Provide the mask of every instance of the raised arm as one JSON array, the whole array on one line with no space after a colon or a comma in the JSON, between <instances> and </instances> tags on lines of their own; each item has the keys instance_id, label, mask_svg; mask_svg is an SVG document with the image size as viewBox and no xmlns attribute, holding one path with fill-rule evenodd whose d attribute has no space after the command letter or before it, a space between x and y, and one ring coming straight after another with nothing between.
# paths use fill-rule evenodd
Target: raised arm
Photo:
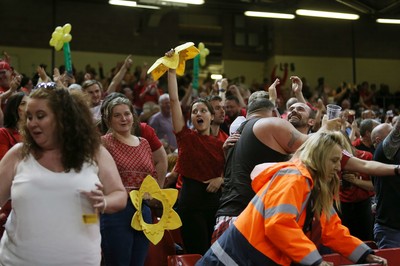
<instances>
[{"instance_id":1,"label":"raised arm","mask_svg":"<svg viewBox=\"0 0 400 266\"><path fill-rule=\"evenodd\" d=\"M279 77L278 79L277 77L273 83L272 83L268 89L269 99L272 102L275 107L273 111L273 112L277 118L281 116L278 109L277 108L277 102L276 104L277 98L277 94L276 85L277 87L280 83Z\"/></svg>"},{"instance_id":2,"label":"raised arm","mask_svg":"<svg viewBox=\"0 0 400 266\"><path fill-rule=\"evenodd\" d=\"M360 159L355 157L351 157L347 162L345 166L344 165L344 170L357 172L374 176L391 176L395 175L395 170L398 166L399 165L386 164L375 161L365 160Z\"/></svg>"},{"instance_id":3,"label":"raised arm","mask_svg":"<svg viewBox=\"0 0 400 266\"><path fill-rule=\"evenodd\" d=\"M307 102L304 97L302 91L303 84L301 79L297 76L291 76L290 79L292 82L292 90L294 94L298 101L303 103L307 103Z\"/></svg>"},{"instance_id":4,"label":"raised arm","mask_svg":"<svg viewBox=\"0 0 400 266\"><path fill-rule=\"evenodd\" d=\"M128 69L131 67L132 63L131 55L128 55L123 64L117 73L112 80L106 92L108 94L116 91L117 86L120 85L120 84L124 77Z\"/></svg>"},{"instance_id":5,"label":"raised arm","mask_svg":"<svg viewBox=\"0 0 400 266\"><path fill-rule=\"evenodd\" d=\"M191 82L186 89L185 87L185 93L180 102L182 108L185 109L189 106L192 100L192 97L193 87Z\"/></svg>"},{"instance_id":6,"label":"raised arm","mask_svg":"<svg viewBox=\"0 0 400 266\"><path fill-rule=\"evenodd\" d=\"M181 107L179 100L178 91L178 87L177 82L176 73L175 69L169 69L168 74L168 93L169 91L171 109L173 126L175 132L180 132L183 128L185 124L183 115Z\"/></svg>"},{"instance_id":7,"label":"raised arm","mask_svg":"<svg viewBox=\"0 0 400 266\"><path fill-rule=\"evenodd\" d=\"M20 85L22 77L19 74L12 78L10 85L10 89L0 95L0 100L3 101L8 98L13 94L15 93L17 89Z\"/></svg>"},{"instance_id":8,"label":"raised arm","mask_svg":"<svg viewBox=\"0 0 400 266\"><path fill-rule=\"evenodd\" d=\"M241 108L246 108L247 105L246 104L244 101L243 97L240 92L239 88L235 85L230 85L228 89L234 96L236 96L239 101L239 104Z\"/></svg>"},{"instance_id":9,"label":"raised arm","mask_svg":"<svg viewBox=\"0 0 400 266\"><path fill-rule=\"evenodd\" d=\"M398 151L400 147L400 123L398 118L393 128L389 134L383 141L383 150L386 158L391 159L393 159Z\"/></svg>"},{"instance_id":10,"label":"raised arm","mask_svg":"<svg viewBox=\"0 0 400 266\"><path fill-rule=\"evenodd\" d=\"M326 109L323 103L322 99L318 99L316 107L317 109L316 115L315 116L315 120L314 124L312 128L312 132L316 132L320 129L321 125L321 123L323 115L326 111Z\"/></svg>"}]
</instances>

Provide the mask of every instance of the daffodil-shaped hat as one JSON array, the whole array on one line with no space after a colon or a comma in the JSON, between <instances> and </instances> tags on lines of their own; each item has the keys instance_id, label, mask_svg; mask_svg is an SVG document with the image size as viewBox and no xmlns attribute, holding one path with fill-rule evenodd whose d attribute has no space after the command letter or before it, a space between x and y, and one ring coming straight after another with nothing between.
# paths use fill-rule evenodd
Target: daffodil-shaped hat
<instances>
[{"instance_id":1,"label":"daffodil-shaped hat","mask_svg":"<svg viewBox=\"0 0 400 266\"><path fill-rule=\"evenodd\" d=\"M193 42L188 42L178 46L174 48L175 53L172 57L165 56L160 58L148 69L147 73L152 75L153 80L158 80L169 68L176 69L176 75L184 75L186 60L194 58L198 53L199 55L199 50L195 47Z\"/></svg>"},{"instance_id":2,"label":"daffodil-shaped hat","mask_svg":"<svg viewBox=\"0 0 400 266\"><path fill-rule=\"evenodd\" d=\"M179 216L172 208L176 201L178 194L178 190L174 189L161 189L153 177L152 178L149 174L144 180L139 190L132 190L130 193L130 199L137 210L132 218L131 225L135 230L143 231L147 238L155 245L161 240L164 234L164 230L171 230L179 228L182 224ZM144 221L141 210L142 208L142 199L148 195L158 200L162 203L163 213L157 224L149 224Z\"/></svg>"}]
</instances>

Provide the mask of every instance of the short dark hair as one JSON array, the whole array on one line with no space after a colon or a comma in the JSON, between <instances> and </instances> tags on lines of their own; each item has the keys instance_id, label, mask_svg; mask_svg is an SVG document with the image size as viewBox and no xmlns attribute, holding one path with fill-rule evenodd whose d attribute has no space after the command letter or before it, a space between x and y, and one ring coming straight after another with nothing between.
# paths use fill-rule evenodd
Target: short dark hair
<instances>
[{"instance_id":1,"label":"short dark hair","mask_svg":"<svg viewBox=\"0 0 400 266\"><path fill-rule=\"evenodd\" d=\"M221 103L222 99L220 96L216 95L211 95L207 97L206 96L206 100L210 102L213 101L220 101Z\"/></svg>"},{"instance_id":2,"label":"short dark hair","mask_svg":"<svg viewBox=\"0 0 400 266\"><path fill-rule=\"evenodd\" d=\"M274 104L269 100L265 98L256 98L249 103L247 107L247 113L249 114L254 113L261 110L270 110L274 109Z\"/></svg>"},{"instance_id":3,"label":"short dark hair","mask_svg":"<svg viewBox=\"0 0 400 266\"><path fill-rule=\"evenodd\" d=\"M226 101L229 100L233 100L234 101L239 105L240 104L239 100L236 96L232 95L230 95L226 97Z\"/></svg>"}]
</instances>

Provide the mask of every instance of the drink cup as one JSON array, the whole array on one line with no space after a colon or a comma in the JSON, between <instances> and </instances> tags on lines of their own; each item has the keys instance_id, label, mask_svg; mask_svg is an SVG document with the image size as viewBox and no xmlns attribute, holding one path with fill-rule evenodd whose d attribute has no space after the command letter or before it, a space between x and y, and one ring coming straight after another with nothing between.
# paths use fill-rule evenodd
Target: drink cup
<instances>
[{"instance_id":1,"label":"drink cup","mask_svg":"<svg viewBox=\"0 0 400 266\"><path fill-rule=\"evenodd\" d=\"M327 110L328 120L334 119L338 117L340 117L341 109L343 109L339 106L334 104L328 104L327 106Z\"/></svg>"},{"instance_id":2,"label":"drink cup","mask_svg":"<svg viewBox=\"0 0 400 266\"><path fill-rule=\"evenodd\" d=\"M82 219L84 224L94 224L98 222L98 214L96 210L93 207L88 197L82 193L81 192L77 192L79 193L78 197L79 197L80 204L82 212Z\"/></svg>"}]
</instances>

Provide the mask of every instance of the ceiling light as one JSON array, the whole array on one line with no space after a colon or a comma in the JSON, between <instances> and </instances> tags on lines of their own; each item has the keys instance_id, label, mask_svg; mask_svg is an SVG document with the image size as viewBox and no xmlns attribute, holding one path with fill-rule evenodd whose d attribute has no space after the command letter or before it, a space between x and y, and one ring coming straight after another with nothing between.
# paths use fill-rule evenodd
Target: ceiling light
<instances>
[{"instance_id":1,"label":"ceiling light","mask_svg":"<svg viewBox=\"0 0 400 266\"><path fill-rule=\"evenodd\" d=\"M345 13L331 12L323 11L311 10L299 9L295 11L297 15L306 16L316 17L329 18L342 19L351 20L355 20L359 19L359 15L355 14Z\"/></svg>"},{"instance_id":2,"label":"ceiling light","mask_svg":"<svg viewBox=\"0 0 400 266\"><path fill-rule=\"evenodd\" d=\"M200 5L204 4L204 0L164 0L162 1L167 2L180 3L187 4Z\"/></svg>"},{"instance_id":3,"label":"ceiling light","mask_svg":"<svg viewBox=\"0 0 400 266\"><path fill-rule=\"evenodd\" d=\"M392 24L400 24L400 19L386 19L380 18L375 21L379 23Z\"/></svg>"},{"instance_id":4,"label":"ceiling light","mask_svg":"<svg viewBox=\"0 0 400 266\"><path fill-rule=\"evenodd\" d=\"M220 74L211 74L211 79L215 80L219 80L223 78L224 77Z\"/></svg>"},{"instance_id":5,"label":"ceiling light","mask_svg":"<svg viewBox=\"0 0 400 266\"><path fill-rule=\"evenodd\" d=\"M247 16L256 17L271 18L288 19L293 19L296 17L292 14L277 13L267 12L249 11L245 11L244 15L245 14Z\"/></svg>"},{"instance_id":6,"label":"ceiling light","mask_svg":"<svg viewBox=\"0 0 400 266\"><path fill-rule=\"evenodd\" d=\"M117 0L109 0L109 4L116 5L132 7L136 7L137 5L138 4L134 1Z\"/></svg>"},{"instance_id":7,"label":"ceiling light","mask_svg":"<svg viewBox=\"0 0 400 266\"><path fill-rule=\"evenodd\" d=\"M158 6L146 5L142 5L138 4L134 7L148 9L157 9L155 10L162 9Z\"/></svg>"},{"instance_id":8,"label":"ceiling light","mask_svg":"<svg viewBox=\"0 0 400 266\"><path fill-rule=\"evenodd\" d=\"M109 0L109 4L123 6L133 7L137 8L154 9L160 9L160 7L156 6L148 5L144 5L136 4L138 3L134 1L116 0Z\"/></svg>"}]
</instances>

